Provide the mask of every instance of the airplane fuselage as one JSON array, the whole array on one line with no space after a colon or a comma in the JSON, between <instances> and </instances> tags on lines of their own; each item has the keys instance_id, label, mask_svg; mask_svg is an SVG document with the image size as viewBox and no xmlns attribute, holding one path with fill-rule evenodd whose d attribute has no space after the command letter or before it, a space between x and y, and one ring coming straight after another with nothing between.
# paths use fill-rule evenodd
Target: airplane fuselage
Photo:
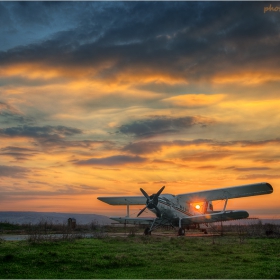
<instances>
[{"instance_id":1,"label":"airplane fuselage","mask_svg":"<svg viewBox=\"0 0 280 280\"><path fill-rule=\"evenodd\" d=\"M174 219L183 218L187 216L191 216L198 213L199 212L195 213L194 211L190 211L190 207L189 205L178 200L174 195L168 194L164 194L158 197L158 204L157 206L161 212L162 214L162 218L165 218L170 220ZM152 212L156 214L156 213L155 209L148 209Z\"/></svg>"}]
</instances>

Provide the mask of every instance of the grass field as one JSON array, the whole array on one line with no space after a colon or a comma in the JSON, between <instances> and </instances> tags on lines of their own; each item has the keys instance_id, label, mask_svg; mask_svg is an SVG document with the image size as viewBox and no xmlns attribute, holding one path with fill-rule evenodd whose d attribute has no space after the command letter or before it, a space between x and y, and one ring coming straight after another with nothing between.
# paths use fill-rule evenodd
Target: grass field
<instances>
[{"instance_id":1,"label":"grass field","mask_svg":"<svg viewBox=\"0 0 280 280\"><path fill-rule=\"evenodd\" d=\"M238 238L230 236L218 237L180 237L136 236L115 238L110 237L90 239L80 239L72 241L43 241L34 243L26 241L1 241L0 248L0 278L11 278L15 279L22 278L64 278L126 278L130 279L141 278L217 278L221 279L228 278L257 278L261 279L280 278L280 238L247 238L241 242Z\"/></svg>"}]
</instances>

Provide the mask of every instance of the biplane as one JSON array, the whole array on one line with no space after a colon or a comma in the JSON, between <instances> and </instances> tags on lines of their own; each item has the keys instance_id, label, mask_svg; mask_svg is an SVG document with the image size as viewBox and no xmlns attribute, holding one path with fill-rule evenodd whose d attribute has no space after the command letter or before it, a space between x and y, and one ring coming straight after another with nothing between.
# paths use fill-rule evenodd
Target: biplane
<instances>
[{"instance_id":1,"label":"biplane","mask_svg":"<svg viewBox=\"0 0 280 280\"><path fill-rule=\"evenodd\" d=\"M143 195L139 196L103 197L98 197L99 200L111 205L127 205L127 214L124 218L115 216L109 218L115 221L126 224L140 224L147 225L144 234L149 235L155 229L160 226L170 226L178 228L178 235L184 235L186 229L195 228L207 233L208 224L213 222L226 221L240 219L244 219L249 217L249 212L242 210L227 210L226 207L229 199L269 194L273 192L272 186L268 182L257 183L202 191L186 193L176 195L170 194L162 194L164 186L156 193L149 196L144 189L139 188ZM143 209L138 213L137 217L129 217L129 205L145 205ZM215 212L212 202L217 200L224 200L223 209ZM154 213L156 217L138 217L147 209Z\"/></svg>"}]
</instances>

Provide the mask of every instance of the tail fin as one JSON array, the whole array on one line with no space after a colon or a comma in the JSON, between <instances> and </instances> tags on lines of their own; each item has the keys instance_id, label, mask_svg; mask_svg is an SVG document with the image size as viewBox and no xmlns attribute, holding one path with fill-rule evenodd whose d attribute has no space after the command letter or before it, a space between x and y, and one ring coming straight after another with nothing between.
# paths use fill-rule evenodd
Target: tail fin
<instances>
[{"instance_id":1,"label":"tail fin","mask_svg":"<svg viewBox=\"0 0 280 280\"><path fill-rule=\"evenodd\" d=\"M207 205L206 210L205 208L206 211L204 212L213 212L214 211L212 201L208 201L206 205Z\"/></svg>"}]
</instances>

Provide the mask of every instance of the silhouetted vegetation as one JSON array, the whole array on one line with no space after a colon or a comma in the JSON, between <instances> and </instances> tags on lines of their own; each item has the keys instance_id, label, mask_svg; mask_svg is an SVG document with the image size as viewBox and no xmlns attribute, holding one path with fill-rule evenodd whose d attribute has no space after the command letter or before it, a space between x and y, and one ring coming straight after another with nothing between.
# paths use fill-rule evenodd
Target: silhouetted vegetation
<instances>
[{"instance_id":1,"label":"silhouetted vegetation","mask_svg":"<svg viewBox=\"0 0 280 280\"><path fill-rule=\"evenodd\" d=\"M0 222L0 239L2 234L25 234L30 235L31 239L36 240L43 239L42 236L46 239L51 239L51 235L56 234L60 234L62 240L65 239L71 239L75 237L80 238L91 233L93 237L99 237L107 235L105 234L118 233L123 233L132 236L143 233L145 226L141 225L101 225L94 221L89 224L76 224L74 229L66 223L60 224L42 220L37 224L13 224L6 222ZM276 238L280 237L280 224L265 223L264 225L260 220L257 222L246 225L238 224L229 224L217 223L209 224L207 231L209 234L220 235L227 235L235 236L242 240L246 238L259 237L263 237ZM167 232L176 234L176 230L171 228L163 227L156 230L155 233L160 232ZM190 232L186 229L186 236Z\"/></svg>"},{"instance_id":2,"label":"silhouetted vegetation","mask_svg":"<svg viewBox=\"0 0 280 280\"><path fill-rule=\"evenodd\" d=\"M246 225L239 224L225 225L218 224L212 225L210 232L214 232L227 235L233 235L245 237L280 237L280 224L264 223L266 224L263 224L260 219L257 223L253 223Z\"/></svg>"}]
</instances>

